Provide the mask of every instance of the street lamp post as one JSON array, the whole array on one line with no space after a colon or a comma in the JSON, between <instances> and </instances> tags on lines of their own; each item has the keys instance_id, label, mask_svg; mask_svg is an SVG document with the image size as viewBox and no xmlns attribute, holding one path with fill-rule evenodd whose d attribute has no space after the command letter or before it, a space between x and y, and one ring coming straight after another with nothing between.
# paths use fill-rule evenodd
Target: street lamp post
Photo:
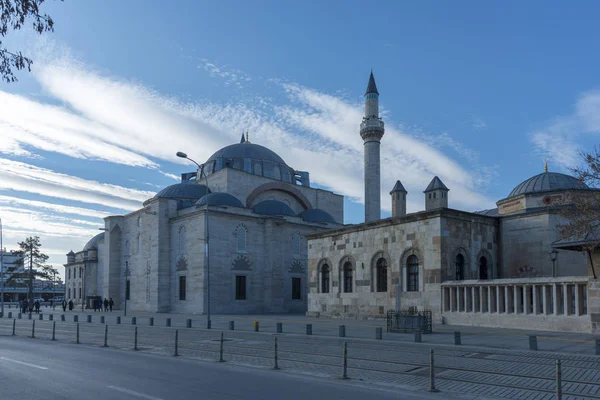
<instances>
[{"instance_id":1,"label":"street lamp post","mask_svg":"<svg viewBox=\"0 0 600 400\"><path fill-rule=\"evenodd\" d=\"M129 267L126 263L125 272L124 270L125 282L125 297L124 312L124 316L128 315L127 314L127 305L128 289L128 285L130 275L131 277L131 272Z\"/></svg>"},{"instance_id":2,"label":"street lamp post","mask_svg":"<svg viewBox=\"0 0 600 400\"><path fill-rule=\"evenodd\" d=\"M556 262L558 254L558 252L557 250L553 248L549 253L550 258L552 262L552 276L555 277L557 276L556 266Z\"/></svg>"},{"instance_id":3,"label":"street lamp post","mask_svg":"<svg viewBox=\"0 0 600 400\"><path fill-rule=\"evenodd\" d=\"M57 272L53 271L53 284L52 282L53 288L53 298L52 300L53 310L55 310L56 300L56 273Z\"/></svg>"},{"instance_id":4,"label":"street lamp post","mask_svg":"<svg viewBox=\"0 0 600 400\"><path fill-rule=\"evenodd\" d=\"M210 269L209 246L209 225L208 221L209 215L209 205L207 200L206 206L205 221L205 261L207 273L206 272L207 288L207 329L211 329L211 322L210 299L211 290L210 281ZM202 175L204 176L206 189L208 193L208 182L206 173L204 172L204 168L195 161L188 157L186 153L181 152L177 152L176 155L181 158L187 159L197 165L199 169L201 174L200 179L202 179Z\"/></svg>"},{"instance_id":5,"label":"street lamp post","mask_svg":"<svg viewBox=\"0 0 600 400\"><path fill-rule=\"evenodd\" d=\"M83 272L82 274L80 269L80 271L82 282L82 292L80 298L81 296L81 308L82 312L84 312L85 294L85 280L87 265L86 266L86 261L84 258L84 263Z\"/></svg>"}]
</instances>

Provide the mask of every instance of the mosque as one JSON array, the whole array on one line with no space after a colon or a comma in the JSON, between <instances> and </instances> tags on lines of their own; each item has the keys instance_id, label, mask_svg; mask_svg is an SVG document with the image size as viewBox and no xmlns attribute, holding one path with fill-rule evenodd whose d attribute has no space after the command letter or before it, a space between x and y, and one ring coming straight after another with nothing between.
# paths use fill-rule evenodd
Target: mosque
<instances>
[{"instance_id":1,"label":"mosque","mask_svg":"<svg viewBox=\"0 0 600 400\"><path fill-rule=\"evenodd\" d=\"M380 219L380 148L385 129L378 107L379 94L372 72L365 95L365 114L359 130L364 144L365 223L344 226L343 196L310 186L309 172L293 170L280 156L242 136L241 141L218 150L194 172L182 174L181 182L165 188L144 203L141 209L126 215L106 217L104 232L91 239L81 252L67 254L65 296L78 302L111 297L121 309L127 299L129 310L186 313L304 313L335 317L365 317L383 315L387 310L413 307L431 309L438 318L448 296L443 295L443 282L489 281L510 278L534 278L587 275L588 268L586 256L578 252L561 251L555 260L548 256L558 238L557 225L563 221L557 211L569 204L573 194L594 191L573 177L547 170L522 182L491 210L469 212L447 208L450 189L436 176L424 189L424 211L406 213L407 192L399 179L391 191L393 217Z\"/></svg>"}]
</instances>

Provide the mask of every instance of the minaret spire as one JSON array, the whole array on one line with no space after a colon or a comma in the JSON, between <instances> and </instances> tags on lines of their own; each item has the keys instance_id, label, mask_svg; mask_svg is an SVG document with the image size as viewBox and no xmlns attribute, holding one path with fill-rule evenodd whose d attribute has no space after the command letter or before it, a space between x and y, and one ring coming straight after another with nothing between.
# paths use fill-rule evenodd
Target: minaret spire
<instances>
[{"instance_id":1,"label":"minaret spire","mask_svg":"<svg viewBox=\"0 0 600 400\"><path fill-rule=\"evenodd\" d=\"M379 118L378 99L379 95L372 70L371 71L368 84L365 94L365 115L360 127L360 134L364 142L364 174L365 196L365 222L379 220L381 217L381 197L380 166L380 141L384 133L384 122Z\"/></svg>"}]
</instances>

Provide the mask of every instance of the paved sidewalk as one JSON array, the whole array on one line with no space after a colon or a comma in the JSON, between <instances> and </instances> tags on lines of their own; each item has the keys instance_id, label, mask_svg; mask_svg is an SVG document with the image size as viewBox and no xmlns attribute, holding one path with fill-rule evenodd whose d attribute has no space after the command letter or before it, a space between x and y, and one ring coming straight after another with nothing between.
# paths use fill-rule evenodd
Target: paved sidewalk
<instances>
[{"instance_id":1,"label":"paved sidewalk","mask_svg":"<svg viewBox=\"0 0 600 400\"><path fill-rule=\"evenodd\" d=\"M529 350L529 335L536 335L538 350L572 354L596 354L595 341L600 338L591 334L475 327L443 325L434 325L432 334L422 336L422 343L454 345L454 332L461 331L461 340L463 345L479 346L483 348ZM212 315L212 328L216 330L228 330L230 321L234 321L236 331L254 331L253 322L257 321L261 332L277 332L277 323L282 323L283 333L306 335L306 324L312 324L312 334L316 336L324 336L339 337L339 325L344 325L347 338L376 339L376 328L383 328L383 341L414 342L414 334L386 333L386 320L357 320L317 318L290 314L277 315L271 314L261 314L259 315ZM64 313L67 322L73 322L73 316L77 315L80 322L86 322L87 316L91 314L93 323L99 323L102 315L107 323L114 324L120 315L122 324L131 325L131 317L136 317L137 325L148 326L150 318L154 318L154 326L166 326L166 319L170 318L172 327L186 327L186 320L191 319L193 328L206 328L207 316L196 314L179 314L131 312L125 317L122 311L106 312L96 312L87 309L85 313L78 310ZM59 320L63 310L57 307L54 311L50 307L41 309L47 320L49 314L53 314ZM11 311L16 316L16 310L5 311L6 316ZM31 318L40 318L34 314Z\"/></svg>"}]
</instances>

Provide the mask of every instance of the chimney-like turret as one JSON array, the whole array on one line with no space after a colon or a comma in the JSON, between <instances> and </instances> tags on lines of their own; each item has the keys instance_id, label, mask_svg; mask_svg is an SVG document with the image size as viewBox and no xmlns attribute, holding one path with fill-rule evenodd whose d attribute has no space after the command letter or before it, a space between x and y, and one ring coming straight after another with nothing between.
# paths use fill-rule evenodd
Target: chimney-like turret
<instances>
[{"instance_id":1,"label":"chimney-like turret","mask_svg":"<svg viewBox=\"0 0 600 400\"><path fill-rule=\"evenodd\" d=\"M435 176L428 186L424 192L425 194L425 207L426 211L428 211L440 208L448 208L448 192L449 190L439 178Z\"/></svg>"},{"instance_id":2,"label":"chimney-like turret","mask_svg":"<svg viewBox=\"0 0 600 400\"><path fill-rule=\"evenodd\" d=\"M401 180L397 180L396 184L390 193L392 202L392 217L398 217L406 215L406 198L407 192L400 181Z\"/></svg>"}]
</instances>

